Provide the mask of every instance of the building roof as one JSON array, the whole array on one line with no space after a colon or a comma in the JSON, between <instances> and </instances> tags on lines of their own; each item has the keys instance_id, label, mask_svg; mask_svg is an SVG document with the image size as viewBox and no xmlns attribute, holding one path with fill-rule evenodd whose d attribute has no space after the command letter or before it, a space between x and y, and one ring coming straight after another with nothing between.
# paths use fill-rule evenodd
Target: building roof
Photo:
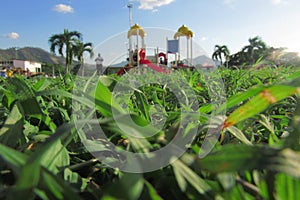
<instances>
[{"instance_id":1,"label":"building roof","mask_svg":"<svg viewBox=\"0 0 300 200\"><path fill-rule=\"evenodd\" d=\"M143 39L146 35L146 33L140 25L136 24L134 24L130 29L128 32L128 38L129 38L134 35L138 35L142 37Z\"/></svg>"}]
</instances>

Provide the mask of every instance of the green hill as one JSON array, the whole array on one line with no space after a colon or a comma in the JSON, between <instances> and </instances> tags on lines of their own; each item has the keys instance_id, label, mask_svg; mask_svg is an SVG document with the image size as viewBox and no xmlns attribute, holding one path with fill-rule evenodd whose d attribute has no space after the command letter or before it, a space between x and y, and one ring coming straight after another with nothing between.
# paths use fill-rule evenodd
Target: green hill
<instances>
[{"instance_id":1,"label":"green hill","mask_svg":"<svg viewBox=\"0 0 300 200\"><path fill-rule=\"evenodd\" d=\"M57 64L64 65L65 61L63 57L57 56L43 49L34 47L25 47L23 48L18 48L17 50L14 48L4 49L0 49L0 61L4 61L14 59L27 60L44 63L47 64Z\"/></svg>"}]
</instances>

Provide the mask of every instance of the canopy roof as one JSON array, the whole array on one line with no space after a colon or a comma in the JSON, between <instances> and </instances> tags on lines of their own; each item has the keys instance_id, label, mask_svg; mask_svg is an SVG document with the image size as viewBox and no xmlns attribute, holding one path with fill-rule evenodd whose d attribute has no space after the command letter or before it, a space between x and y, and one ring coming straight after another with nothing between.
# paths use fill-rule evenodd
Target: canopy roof
<instances>
[{"instance_id":1,"label":"canopy roof","mask_svg":"<svg viewBox=\"0 0 300 200\"><path fill-rule=\"evenodd\" d=\"M143 39L146 35L146 32L144 31L142 27L137 24L133 24L135 25L131 26L130 30L128 32L128 38L134 35L138 35L142 37Z\"/></svg>"},{"instance_id":2,"label":"canopy roof","mask_svg":"<svg viewBox=\"0 0 300 200\"><path fill-rule=\"evenodd\" d=\"M177 39L179 37L184 36L188 38L188 39L192 37L193 37L194 33L187 27L188 26L182 25L174 35L174 39Z\"/></svg>"}]
</instances>

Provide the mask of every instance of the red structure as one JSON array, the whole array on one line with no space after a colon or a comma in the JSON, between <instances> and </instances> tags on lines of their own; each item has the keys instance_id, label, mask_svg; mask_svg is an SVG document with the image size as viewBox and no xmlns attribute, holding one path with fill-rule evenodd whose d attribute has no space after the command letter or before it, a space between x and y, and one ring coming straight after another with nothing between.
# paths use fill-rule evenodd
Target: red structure
<instances>
[{"instance_id":1,"label":"red structure","mask_svg":"<svg viewBox=\"0 0 300 200\"><path fill-rule=\"evenodd\" d=\"M140 49L139 54L139 64L146 65L150 68L158 72L163 73L168 72L165 69L159 66L154 64L148 60L146 58L146 51L144 49ZM117 74L119 76L123 75L124 73L132 68L128 63L124 68L120 69ZM166 61L166 55L164 53L160 53L159 56L160 58L160 56L164 56L164 57ZM134 60L133 57L132 59Z\"/></svg>"},{"instance_id":2,"label":"red structure","mask_svg":"<svg viewBox=\"0 0 300 200\"><path fill-rule=\"evenodd\" d=\"M129 41L129 51L128 64L123 68L118 71L117 75L122 75L132 68L139 67L142 65L146 66L160 73L166 73L171 70L166 69L162 66L153 63L146 58L146 47L144 37L145 39L146 33L142 27L137 24L133 24L135 25L131 26L127 36ZM172 68L174 69L183 68L187 68L192 69L192 66L190 66L192 58L192 42L191 38L193 37L193 32L187 27L183 25L178 30L173 37L176 41L179 37L183 36L187 38L187 44L188 48L187 53L187 65L177 62L180 58L177 60L176 55L175 58L176 62L175 63L176 66ZM160 58L160 64L166 66L168 63L168 51L165 53L162 52L158 53L157 51L157 59ZM135 36L135 38L131 37Z\"/></svg>"}]
</instances>

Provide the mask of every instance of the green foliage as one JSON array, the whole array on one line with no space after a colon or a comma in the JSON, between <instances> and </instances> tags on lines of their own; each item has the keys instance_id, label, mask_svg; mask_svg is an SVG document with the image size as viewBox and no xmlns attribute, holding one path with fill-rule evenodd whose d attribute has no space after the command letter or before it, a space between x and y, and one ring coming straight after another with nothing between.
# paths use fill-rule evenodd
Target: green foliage
<instances>
[{"instance_id":1,"label":"green foliage","mask_svg":"<svg viewBox=\"0 0 300 200\"><path fill-rule=\"evenodd\" d=\"M300 114L299 91L300 70L296 68L266 68L258 70L251 69L247 70L240 69L234 70L224 69L206 74L198 72L181 71L175 80L186 80L186 85L174 80L172 87L182 88L179 94L172 92L168 82L162 85L158 84L166 75L149 76L136 78L147 79L148 83L143 85L125 84L121 85L124 90L114 93L115 86L121 82L121 78L115 76L89 77L74 77L69 74L55 78L36 77L31 79L20 77L1 79L0 94L0 199L176 199L298 199L300 195L298 189L300 182L300 141L299 124ZM125 150L139 153L154 151L165 146L172 140L179 129L182 117L190 117L190 123L181 134L188 135L198 125L197 135L183 156L177 160L172 160L170 165L152 172L141 174L132 174L109 168L101 161L118 159L121 154L119 150ZM208 129L221 130L221 135L211 153L203 158L199 158ZM220 74L222 79L227 101L220 101L221 105L215 105L211 97L221 98L223 91L210 91L209 86L221 86L217 79ZM83 131L93 131L99 123L108 140L98 135L84 136ZM193 116L184 116L182 109L191 109L194 104L193 94L195 94L199 108ZM177 98L176 94L186 101L183 105ZM102 160L98 160L90 153L97 153ZM128 119L132 120L137 126L128 125ZM142 131L139 127L147 127L147 131ZM84 146L87 142L90 147L89 151ZM132 89L130 94L121 92ZM114 144L116 149L111 148L110 144ZM142 136L141 139L130 136Z\"/></svg>"},{"instance_id":2,"label":"green foliage","mask_svg":"<svg viewBox=\"0 0 300 200\"><path fill-rule=\"evenodd\" d=\"M220 61L221 67L224 63L222 58L225 58L226 64L226 68L236 69L237 68L252 68L274 67L276 68L280 66L286 66L284 67L293 66L299 66L300 62L300 58L297 52L287 52L285 48L280 48L268 47L264 41L258 36L248 39L249 44L245 46L238 52L230 55L229 50L226 45L215 45L215 50L212 55L212 59L215 60Z\"/></svg>"},{"instance_id":3,"label":"green foliage","mask_svg":"<svg viewBox=\"0 0 300 200\"><path fill-rule=\"evenodd\" d=\"M69 73L69 65L71 66L73 63L73 58L77 58L79 65L83 66L84 61L83 59L84 55L83 57L84 52L88 52L92 58L93 54L92 43L83 43L82 40L82 35L80 32L76 31L69 31L68 29L64 29L64 32L60 34L54 34L50 37L48 41L50 45L50 52L55 53L57 48L58 54L65 58L66 73ZM76 72L76 67L72 70ZM84 76L84 70L81 75Z\"/></svg>"}]
</instances>

